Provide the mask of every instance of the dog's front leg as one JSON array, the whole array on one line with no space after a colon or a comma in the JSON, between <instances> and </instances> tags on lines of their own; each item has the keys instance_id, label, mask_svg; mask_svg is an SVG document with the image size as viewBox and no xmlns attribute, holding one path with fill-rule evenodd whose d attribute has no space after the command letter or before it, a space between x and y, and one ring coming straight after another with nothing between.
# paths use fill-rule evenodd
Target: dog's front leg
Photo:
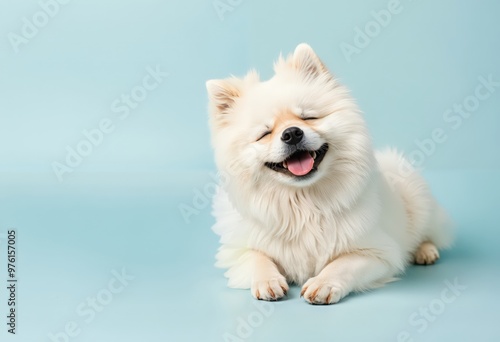
<instances>
[{"instance_id":1,"label":"dog's front leg","mask_svg":"<svg viewBox=\"0 0 500 342\"><path fill-rule=\"evenodd\" d=\"M331 304L336 303L352 291L359 290L364 290L373 287L377 282L389 277L392 269L388 264L376 257L362 254L351 253L340 256L331 262L316 276L308 280L303 286L301 294L309 303L316 304Z\"/></svg>"},{"instance_id":2,"label":"dog's front leg","mask_svg":"<svg viewBox=\"0 0 500 342\"><path fill-rule=\"evenodd\" d=\"M269 257L262 253L257 251L250 251L249 260L252 264L252 272L251 293L255 298L263 300L277 300L286 295L289 288L285 278L279 271L277 266Z\"/></svg>"}]
</instances>

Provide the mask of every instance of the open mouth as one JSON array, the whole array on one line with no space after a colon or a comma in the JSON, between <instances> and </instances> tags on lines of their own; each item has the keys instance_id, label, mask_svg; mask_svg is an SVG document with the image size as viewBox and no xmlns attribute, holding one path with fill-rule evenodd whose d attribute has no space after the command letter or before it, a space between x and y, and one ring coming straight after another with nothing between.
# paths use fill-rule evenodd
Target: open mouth
<instances>
[{"instance_id":1,"label":"open mouth","mask_svg":"<svg viewBox=\"0 0 500 342\"><path fill-rule=\"evenodd\" d=\"M314 151L304 150L298 150L294 152L284 160L281 162L266 162L265 165L269 168L277 172L280 172L295 177L306 177L316 172L325 155L328 150L328 144L324 143L319 149Z\"/></svg>"}]
</instances>

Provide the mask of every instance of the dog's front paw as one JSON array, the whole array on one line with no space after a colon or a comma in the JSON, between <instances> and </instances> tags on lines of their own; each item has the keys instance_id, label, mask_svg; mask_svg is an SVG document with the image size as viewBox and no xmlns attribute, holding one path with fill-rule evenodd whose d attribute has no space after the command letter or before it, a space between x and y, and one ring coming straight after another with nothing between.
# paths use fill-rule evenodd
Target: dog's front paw
<instances>
[{"instance_id":1,"label":"dog's front paw","mask_svg":"<svg viewBox=\"0 0 500 342\"><path fill-rule=\"evenodd\" d=\"M284 277L279 277L266 280L256 280L252 281L251 290L252 295L257 299L262 300L269 300L267 301L277 300L285 296L289 289L288 285Z\"/></svg>"},{"instance_id":2,"label":"dog's front paw","mask_svg":"<svg viewBox=\"0 0 500 342\"><path fill-rule=\"evenodd\" d=\"M439 252L436 246L431 242L427 241L422 243L419 247L415 253L414 258L414 263L420 265L430 265L435 263L439 258Z\"/></svg>"},{"instance_id":3,"label":"dog's front paw","mask_svg":"<svg viewBox=\"0 0 500 342\"><path fill-rule=\"evenodd\" d=\"M339 286L336 286L335 284L328 280L317 276L309 279L302 287L301 296L303 296L306 301L312 304L333 304L339 302L345 295Z\"/></svg>"}]
</instances>

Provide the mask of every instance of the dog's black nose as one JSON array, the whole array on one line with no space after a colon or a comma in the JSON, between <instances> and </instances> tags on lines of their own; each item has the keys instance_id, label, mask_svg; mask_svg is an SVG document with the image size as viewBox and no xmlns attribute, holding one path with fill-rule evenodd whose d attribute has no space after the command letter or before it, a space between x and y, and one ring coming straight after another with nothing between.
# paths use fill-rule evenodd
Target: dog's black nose
<instances>
[{"instance_id":1,"label":"dog's black nose","mask_svg":"<svg viewBox=\"0 0 500 342\"><path fill-rule=\"evenodd\" d=\"M299 143L302 140L304 132L299 128L297 127L290 127L286 129L285 129L282 134L281 140L287 144L291 145L295 145Z\"/></svg>"}]
</instances>

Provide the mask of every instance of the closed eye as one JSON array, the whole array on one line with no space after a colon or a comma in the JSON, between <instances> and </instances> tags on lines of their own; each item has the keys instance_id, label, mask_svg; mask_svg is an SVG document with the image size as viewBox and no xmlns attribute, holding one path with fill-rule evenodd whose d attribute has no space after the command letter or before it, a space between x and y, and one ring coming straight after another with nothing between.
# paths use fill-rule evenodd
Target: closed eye
<instances>
[{"instance_id":1,"label":"closed eye","mask_svg":"<svg viewBox=\"0 0 500 342\"><path fill-rule=\"evenodd\" d=\"M259 141L265 137L266 136L272 133L270 132L272 131L267 131L261 135L257 140L258 141Z\"/></svg>"},{"instance_id":2,"label":"closed eye","mask_svg":"<svg viewBox=\"0 0 500 342\"><path fill-rule=\"evenodd\" d=\"M303 121L310 120L315 120L319 118L317 117L306 117L301 119L305 120Z\"/></svg>"}]
</instances>

